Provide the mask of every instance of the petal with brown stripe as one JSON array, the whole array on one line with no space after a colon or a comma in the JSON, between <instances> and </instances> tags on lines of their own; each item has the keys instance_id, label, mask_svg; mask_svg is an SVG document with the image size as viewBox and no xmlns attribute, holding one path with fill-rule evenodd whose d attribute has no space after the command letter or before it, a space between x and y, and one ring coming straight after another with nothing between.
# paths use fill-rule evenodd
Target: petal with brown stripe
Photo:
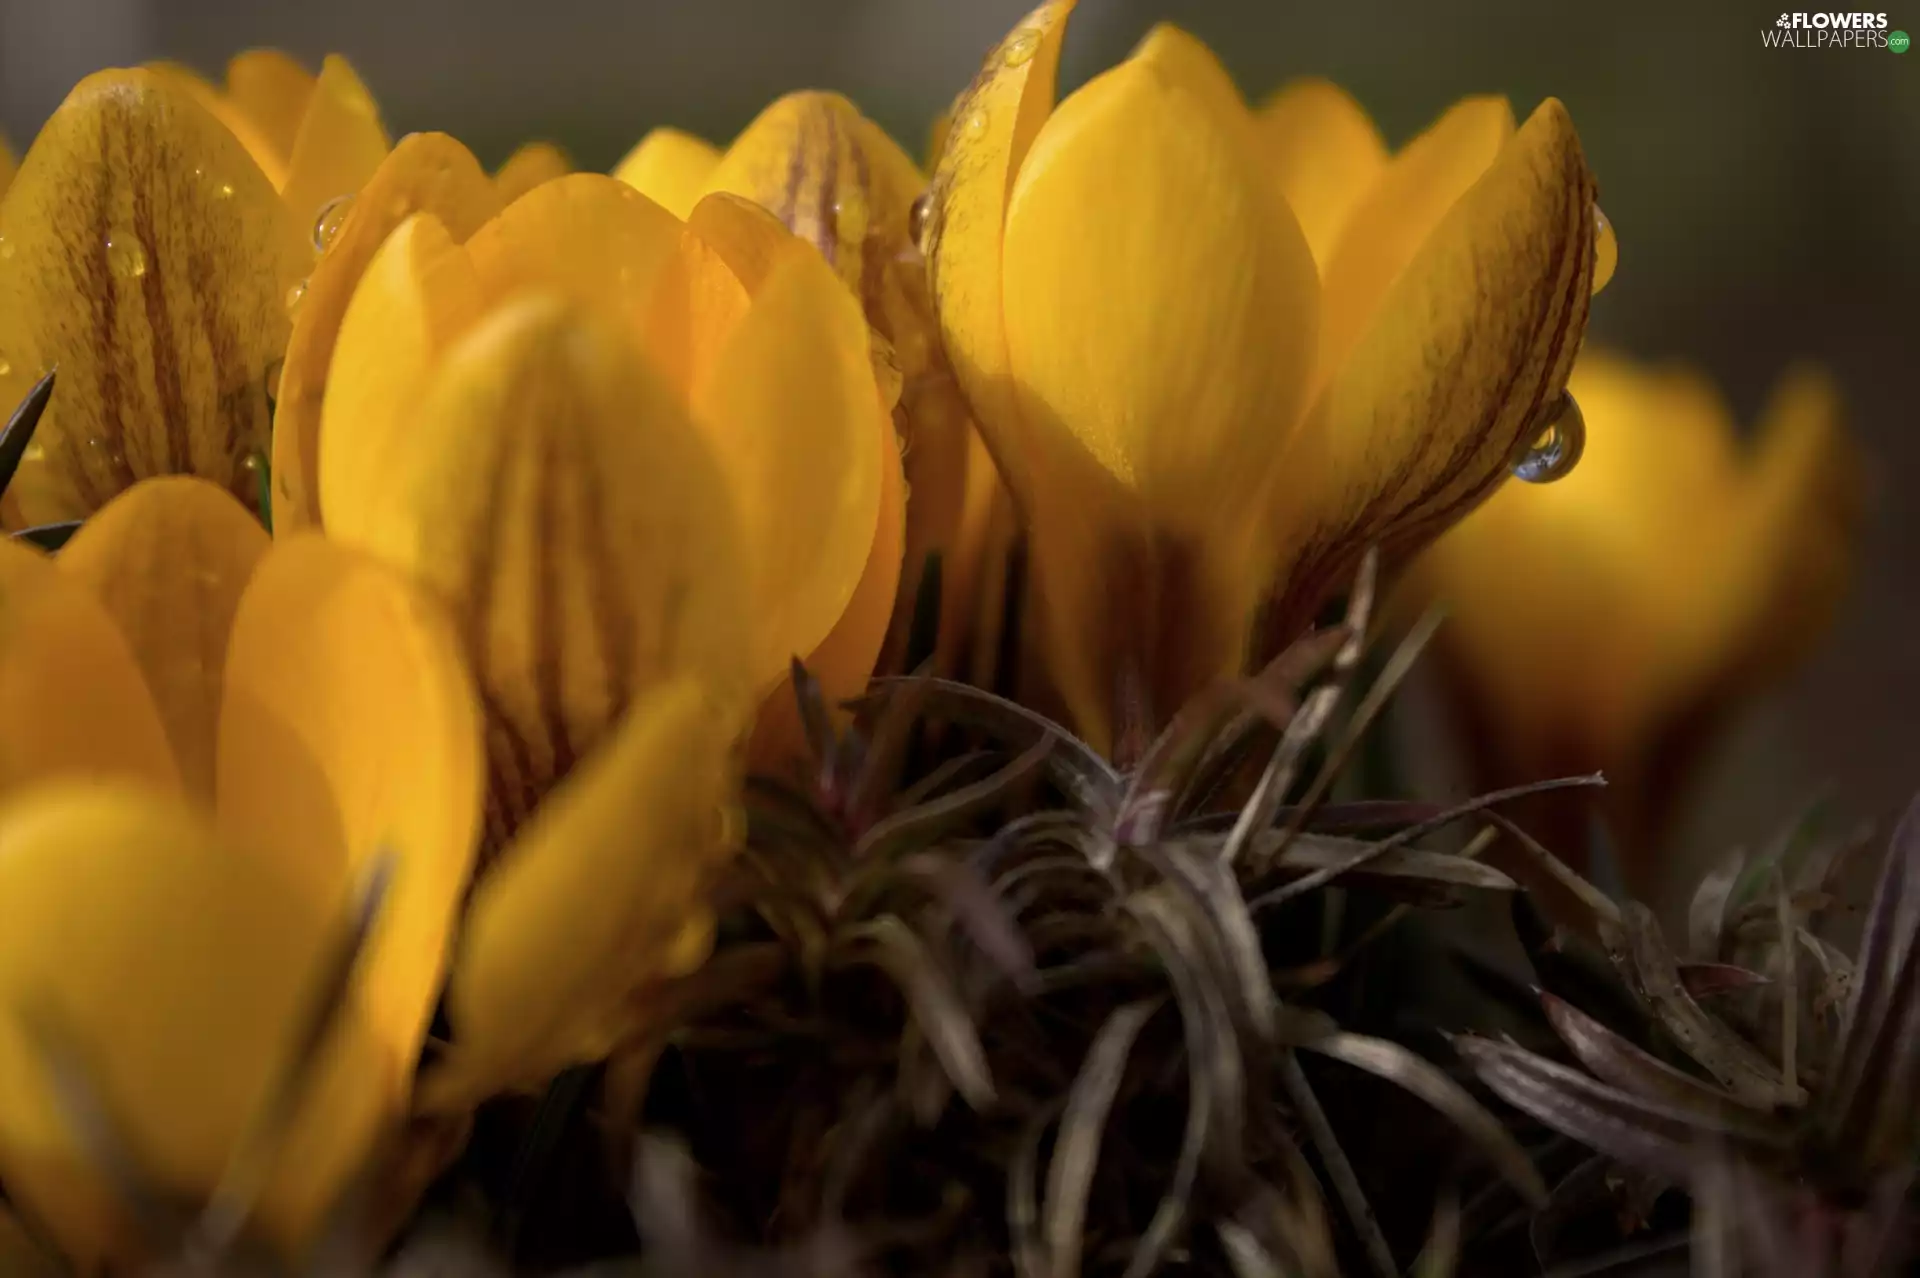
<instances>
[{"instance_id":1,"label":"petal with brown stripe","mask_svg":"<svg viewBox=\"0 0 1920 1278\"><path fill-rule=\"evenodd\" d=\"M184 473L203 475L249 503L257 497L255 469L268 448L268 370L281 357L288 331L284 300L312 252L261 172L230 132L185 94L148 71L103 72L82 82L43 128L0 208L0 233L12 251L0 259L0 347L18 379L59 366L59 389L35 436L45 462L21 478L21 515L32 524L82 517L143 476Z\"/></svg>"},{"instance_id":2,"label":"petal with brown stripe","mask_svg":"<svg viewBox=\"0 0 1920 1278\"><path fill-rule=\"evenodd\" d=\"M189 797L209 806L213 803L217 733L229 636L240 597L271 540L253 513L216 485L193 477L161 477L140 482L108 503L65 546L56 560L62 572L88 584L106 607L138 662L161 717Z\"/></svg>"},{"instance_id":3,"label":"petal with brown stripe","mask_svg":"<svg viewBox=\"0 0 1920 1278\"><path fill-rule=\"evenodd\" d=\"M677 679L646 691L624 712L604 741L543 805L475 891L447 998L455 1038L443 1074L423 1080L422 1104L426 1109L467 1105L512 1086L539 1085L568 1065L600 1059L634 1020L637 989L697 968L712 945L713 915L706 897L716 865L730 850L725 809L736 801L730 713L710 699L698 679Z\"/></svg>"},{"instance_id":4,"label":"petal with brown stripe","mask_svg":"<svg viewBox=\"0 0 1920 1278\"><path fill-rule=\"evenodd\" d=\"M1349 358L1341 365L1289 449L1274 536L1288 557L1273 623L1282 630L1305 620L1316 600L1371 543L1401 550L1429 540L1467 512L1504 479L1517 445L1534 437L1565 387L1585 330L1594 260L1593 181L1565 107L1551 98L1542 104L1482 178L1450 210L1384 296Z\"/></svg>"},{"instance_id":5,"label":"petal with brown stripe","mask_svg":"<svg viewBox=\"0 0 1920 1278\"><path fill-rule=\"evenodd\" d=\"M310 276L294 319L278 390L273 437L273 512L275 532L297 530L320 522L318 483L319 432L336 345L349 303L379 248L402 222L419 211L434 214L454 243L463 243L501 207L494 185L465 146L443 133L415 133L403 138L362 189Z\"/></svg>"},{"instance_id":6,"label":"petal with brown stripe","mask_svg":"<svg viewBox=\"0 0 1920 1278\"><path fill-rule=\"evenodd\" d=\"M640 690L677 671L702 671L745 704L744 571L734 508L721 471L678 396L648 369L618 325L552 295L530 295L498 309L445 356L412 422L389 457L397 479L385 501L367 506L346 531L330 520L329 536L349 536L420 580L448 604L487 705L490 768L490 846L498 848L548 789L591 749Z\"/></svg>"}]
</instances>

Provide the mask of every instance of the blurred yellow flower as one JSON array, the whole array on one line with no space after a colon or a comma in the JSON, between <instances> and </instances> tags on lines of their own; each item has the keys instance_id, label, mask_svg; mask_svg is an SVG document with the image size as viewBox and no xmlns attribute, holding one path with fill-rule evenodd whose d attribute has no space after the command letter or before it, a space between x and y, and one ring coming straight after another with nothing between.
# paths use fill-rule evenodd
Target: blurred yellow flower
<instances>
[{"instance_id":1,"label":"blurred yellow flower","mask_svg":"<svg viewBox=\"0 0 1920 1278\"><path fill-rule=\"evenodd\" d=\"M988 443L1029 524L1052 673L1083 732L1122 753L1199 686L1242 666L1257 613L1279 630L1301 623L1369 543L1418 544L1464 513L1504 477L1513 454L1551 422L1584 328L1595 269L1595 189L1564 107L1548 99L1517 132L1504 104L1467 103L1385 165L1346 212L1347 228L1323 272L1289 199L1278 149L1211 53L1187 34L1161 26L1129 58L1055 105L1058 52L1072 0L1051 0L1003 40L955 108L936 171L924 241L949 354Z\"/></svg>"},{"instance_id":2,"label":"blurred yellow flower","mask_svg":"<svg viewBox=\"0 0 1920 1278\"><path fill-rule=\"evenodd\" d=\"M478 709L451 630L405 579L368 556L312 535L272 543L251 512L209 481L173 476L139 482L99 510L54 561L13 541L0 542L0 586L9 614L0 649L0 884L10 908L0 947L0 1171L11 1197L48 1225L75 1259L131 1262L141 1237L55 1095L36 1037L53 1033L82 1054L94 1086L154 1189L204 1203L288 1071L347 922L351 891L377 858L393 857L391 885L346 1001L270 1162L259 1209L266 1232L287 1247L306 1242L403 1107L444 973L448 941L473 858L482 776Z\"/></svg>"},{"instance_id":3,"label":"blurred yellow flower","mask_svg":"<svg viewBox=\"0 0 1920 1278\"><path fill-rule=\"evenodd\" d=\"M1725 404L1707 380L1685 369L1637 366L1614 354L1584 354L1570 384L1588 425L1587 453L1573 474L1550 486L1509 485L1430 548L1408 575L1413 595L1449 609L1437 644L1483 739L1491 781L1526 780L1601 769L1611 778L1606 797L1629 872L1645 869L1697 732L1745 692L1786 670L1829 625L1850 571L1860 474L1829 379L1804 368L1781 380L1751 448L1742 448Z\"/></svg>"},{"instance_id":4,"label":"blurred yellow flower","mask_svg":"<svg viewBox=\"0 0 1920 1278\"><path fill-rule=\"evenodd\" d=\"M48 368L59 367L61 389L8 493L7 523L34 524L81 518L141 477L178 473L200 474L252 502L269 443L271 384L290 330L287 312L330 222L322 212L356 190L387 153L387 138L370 97L343 59L328 58L316 78L280 54L256 52L234 59L224 92L173 65L101 72L82 81L42 128L0 201L0 403L15 404Z\"/></svg>"},{"instance_id":5,"label":"blurred yellow flower","mask_svg":"<svg viewBox=\"0 0 1920 1278\"><path fill-rule=\"evenodd\" d=\"M900 386L894 416L904 455L907 505L903 572L891 631L903 641L929 554L941 559L940 668L952 671L972 600L987 516L997 477L944 355L916 240L915 209L928 183L911 158L847 99L837 94L806 90L771 103L723 152L684 131L662 128L649 133L614 170L614 175L683 217L705 195L726 191L753 200L819 251L862 304L873 333L876 375Z\"/></svg>"},{"instance_id":6,"label":"blurred yellow flower","mask_svg":"<svg viewBox=\"0 0 1920 1278\"><path fill-rule=\"evenodd\" d=\"M542 183L575 171L575 166L564 150L552 143L535 141L524 145L514 151L495 173L494 178L502 204L509 203Z\"/></svg>"}]
</instances>

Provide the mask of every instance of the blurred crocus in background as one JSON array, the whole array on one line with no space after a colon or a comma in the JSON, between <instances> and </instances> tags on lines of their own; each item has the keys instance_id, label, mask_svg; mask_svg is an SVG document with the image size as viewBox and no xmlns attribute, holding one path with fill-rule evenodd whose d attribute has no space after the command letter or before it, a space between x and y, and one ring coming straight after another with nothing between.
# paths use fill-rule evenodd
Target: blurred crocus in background
<instances>
[{"instance_id":1,"label":"blurred crocus in background","mask_svg":"<svg viewBox=\"0 0 1920 1278\"><path fill-rule=\"evenodd\" d=\"M1602 770L1610 782L1601 800L1609 843L1632 890L1656 889L1676 819L1704 754L1735 712L1807 654L1826 632L1849 582L1861 509L1862 472L1833 383L1816 369L1797 368L1781 378L1751 440L1743 440L1718 390L1697 373L1671 365L1643 365L1604 350L1584 353L1569 386L1586 422L1587 448L1576 469L1555 484L1507 486L1426 552L1411 574L1410 595L1448 611L1436 643L1481 784L1492 786ZM1556 853L1584 865L1590 849L1587 799L1541 801Z\"/></svg>"}]
</instances>

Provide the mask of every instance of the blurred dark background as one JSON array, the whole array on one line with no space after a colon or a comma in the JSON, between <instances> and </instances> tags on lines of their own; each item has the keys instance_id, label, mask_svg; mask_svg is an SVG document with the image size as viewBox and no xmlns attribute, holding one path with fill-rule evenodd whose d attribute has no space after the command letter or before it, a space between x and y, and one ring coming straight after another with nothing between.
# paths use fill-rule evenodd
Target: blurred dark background
<instances>
[{"instance_id":1,"label":"blurred dark background","mask_svg":"<svg viewBox=\"0 0 1920 1278\"><path fill-rule=\"evenodd\" d=\"M1522 115L1545 95L1562 97L1576 119L1622 245L1621 270L1594 310L1593 335L1645 358L1684 357L1711 371L1746 421L1788 361L1814 358L1836 371L1877 480L1877 502L1853 599L1821 656L1752 712L1731 742L1696 815L1696 843L1758 836L1829 780L1849 813L1889 817L1920 784L1920 485L1920 426L1908 386L1920 367L1920 51L1765 49L1759 38L1785 0L1621 0L1575 6L1520 0L1347 0L1326 6L1238 0L1082 0L1067 47L1069 84L1119 58L1156 19L1178 21L1214 45L1252 98L1301 73L1329 74L1357 94L1397 144L1466 92L1505 92ZM774 95L798 87L844 90L918 153L934 115L971 76L983 51L1030 7L1024 0L342 0L302 4L220 0L0 0L0 125L20 148L77 77L97 67L172 56L216 75L229 54L252 45L279 45L315 64L325 51L345 52L376 93L393 133L433 127L460 135L490 162L532 137L560 141L583 166L607 167L651 125L676 124L724 141ZM1920 33L1920 0L1887 0L1890 26Z\"/></svg>"}]
</instances>

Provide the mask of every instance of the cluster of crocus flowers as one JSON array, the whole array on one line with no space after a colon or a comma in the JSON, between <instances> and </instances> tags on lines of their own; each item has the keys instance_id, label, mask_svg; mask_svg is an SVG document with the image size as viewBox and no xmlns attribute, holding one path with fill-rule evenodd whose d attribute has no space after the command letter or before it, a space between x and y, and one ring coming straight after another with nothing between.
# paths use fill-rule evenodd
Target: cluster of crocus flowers
<instances>
[{"instance_id":1,"label":"cluster of crocus flowers","mask_svg":"<svg viewBox=\"0 0 1920 1278\"><path fill-rule=\"evenodd\" d=\"M387 153L389 142L370 96L344 61L330 57L317 78L280 54L254 53L234 59L224 91L171 64L101 72L82 82L42 128L0 201L0 401L12 405L49 369L59 368L62 388L11 488L3 518L13 527L80 519L141 477L177 473L202 474L256 504L269 446L271 397L289 326L327 209L364 182Z\"/></svg>"},{"instance_id":2,"label":"cluster of crocus flowers","mask_svg":"<svg viewBox=\"0 0 1920 1278\"><path fill-rule=\"evenodd\" d=\"M1203 683L1239 672L1259 638L1296 627L1369 544L1399 549L1428 540L1503 480L1513 457L1552 425L1605 262L1593 183L1565 108L1549 99L1517 130L1504 102L1469 100L1394 157L1371 153L1372 129L1338 96L1283 97L1261 120L1204 45L1174 28L1157 28L1131 57L1055 104L1057 59L1072 0L1051 0L1007 36L953 110L936 170L924 238L945 345L993 455L1028 520L1052 676L1082 731L1120 754Z\"/></svg>"},{"instance_id":3,"label":"cluster of crocus flowers","mask_svg":"<svg viewBox=\"0 0 1920 1278\"><path fill-rule=\"evenodd\" d=\"M1584 355L1571 381L1592 441L1578 468L1559 484L1505 488L1429 549L1408 575L1409 592L1448 611L1437 645L1477 741L1484 782L1502 784L1600 770L1610 778L1605 800L1617 856L1636 889L1647 889L1693 754L1741 697L1790 667L1830 623L1849 574L1860 495L1858 460L1841 427L1837 395L1828 378L1808 368L1783 377L1750 445L1742 445L1727 407L1711 384L1689 369L1641 366L1598 350ZM1563 841L1568 857L1584 856L1584 830Z\"/></svg>"}]
</instances>

